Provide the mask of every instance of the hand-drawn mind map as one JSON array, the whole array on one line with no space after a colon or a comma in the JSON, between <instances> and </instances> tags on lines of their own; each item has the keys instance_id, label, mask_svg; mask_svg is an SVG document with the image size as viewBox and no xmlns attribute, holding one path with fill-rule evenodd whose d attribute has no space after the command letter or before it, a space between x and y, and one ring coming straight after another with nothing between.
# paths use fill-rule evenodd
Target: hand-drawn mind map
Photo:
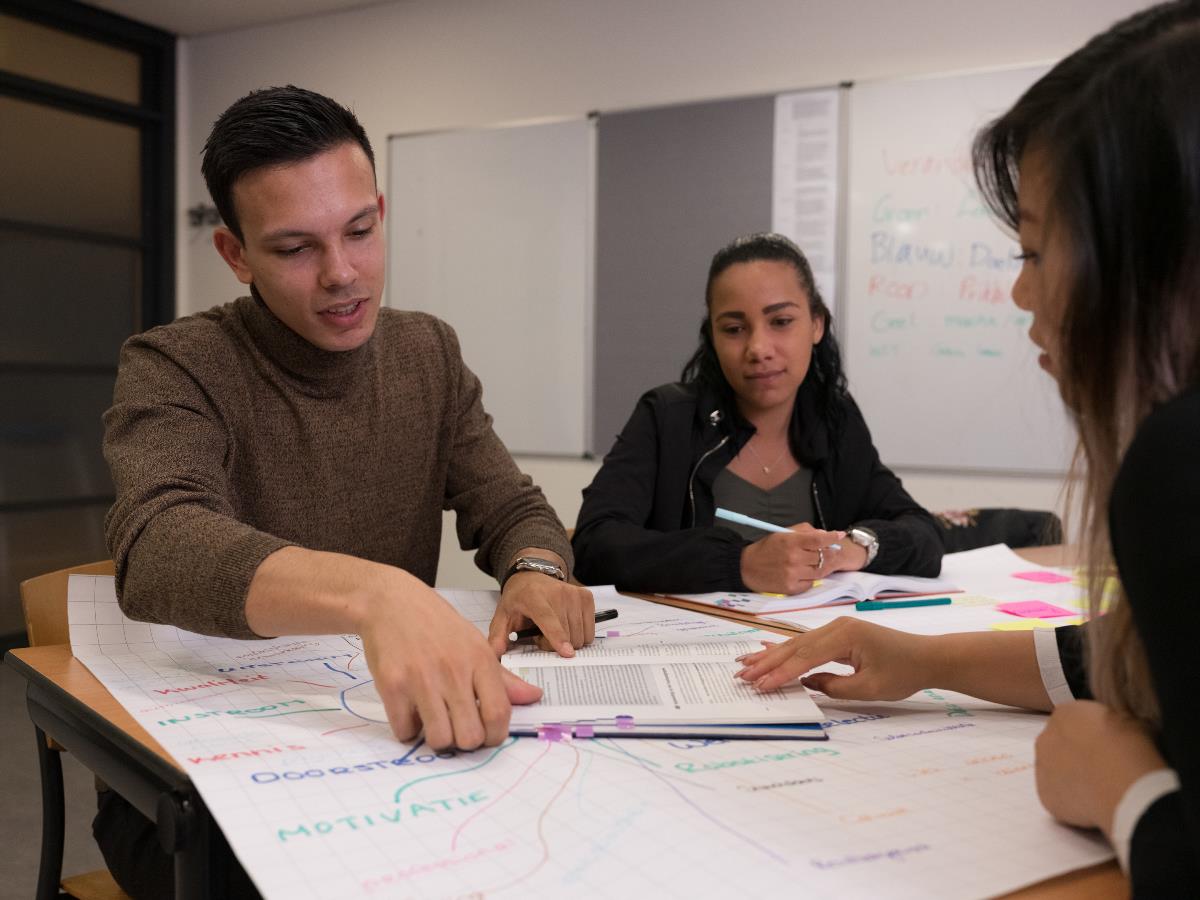
<instances>
[{"instance_id":1,"label":"hand-drawn mind map","mask_svg":"<svg viewBox=\"0 0 1200 900\"><path fill-rule=\"evenodd\" d=\"M581 739L548 741L520 737L474 753L441 753L397 743L390 735L356 636L302 637L250 642L211 638L124 619L116 605L112 578L71 576L69 611L74 652L194 780L246 870L266 897L560 897L565 891L591 896L691 897L803 888L806 897L890 896L908 898L989 896L1112 857L1102 839L1056 825L1037 803L1032 777L1033 743L1044 717L930 690L899 704L864 704L820 700L829 742ZM596 604L621 610L605 641L726 641L760 637L750 627L607 593ZM485 630L495 604L494 593L443 592L470 619Z\"/></svg>"}]
</instances>

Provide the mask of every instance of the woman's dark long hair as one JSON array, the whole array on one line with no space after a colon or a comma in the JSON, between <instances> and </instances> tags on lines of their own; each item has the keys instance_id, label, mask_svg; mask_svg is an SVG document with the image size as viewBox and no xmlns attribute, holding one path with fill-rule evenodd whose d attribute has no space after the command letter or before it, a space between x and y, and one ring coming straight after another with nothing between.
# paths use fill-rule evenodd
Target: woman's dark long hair
<instances>
[{"instance_id":1,"label":"woman's dark long hair","mask_svg":"<svg viewBox=\"0 0 1200 900\"><path fill-rule=\"evenodd\" d=\"M721 368L714 346L710 314L713 284L720 275L735 264L759 261L778 261L792 266L799 283L808 298L810 314L824 324L823 338L814 346L809 369L797 395L804 394L831 433L836 431L842 419L847 388L838 344L834 332L831 314L816 285L809 262L797 245L780 234L764 232L741 236L716 252L710 264L705 290L706 315L700 325L700 344L683 369L680 380L707 388L716 394L727 417L736 411L736 397Z\"/></svg>"},{"instance_id":2,"label":"woman's dark long hair","mask_svg":"<svg viewBox=\"0 0 1200 900\"><path fill-rule=\"evenodd\" d=\"M1080 434L1074 469L1083 492L1082 509L1092 623L1088 630L1089 676L1097 699L1154 725L1158 706L1144 651L1122 591L1107 589L1113 566L1108 533L1109 500L1120 463L1138 427L1154 408L1200 382L1200 65L1200 1L1188 0L1156 5L1123 20L1059 63L1025 93L1011 110L980 133L974 145L975 177L992 210L1014 231L1019 226L1018 181L1022 166L1036 165L1048 188L1041 242L1054 241L1066 263L1061 295L1042 298L1062 310L1056 342L1060 392Z\"/></svg>"}]
</instances>

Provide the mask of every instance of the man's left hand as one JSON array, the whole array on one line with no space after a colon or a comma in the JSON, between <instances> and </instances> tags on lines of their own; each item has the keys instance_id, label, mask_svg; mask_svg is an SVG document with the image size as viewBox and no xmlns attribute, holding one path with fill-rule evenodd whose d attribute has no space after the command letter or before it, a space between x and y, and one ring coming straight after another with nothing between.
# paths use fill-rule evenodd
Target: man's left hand
<instances>
[{"instance_id":1,"label":"man's left hand","mask_svg":"<svg viewBox=\"0 0 1200 900\"><path fill-rule=\"evenodd\" d=\"M507 650L509 633L534 625L543 632L537 643L542 649L553 650L565 657L573 656L576 649L592 642L595 630L593 596L587 588L559 581L552 577L538 572L522 571L514 574L505 582L500 601L489 629L488 642L499 656Z\"/></svg>"}]
</instances>

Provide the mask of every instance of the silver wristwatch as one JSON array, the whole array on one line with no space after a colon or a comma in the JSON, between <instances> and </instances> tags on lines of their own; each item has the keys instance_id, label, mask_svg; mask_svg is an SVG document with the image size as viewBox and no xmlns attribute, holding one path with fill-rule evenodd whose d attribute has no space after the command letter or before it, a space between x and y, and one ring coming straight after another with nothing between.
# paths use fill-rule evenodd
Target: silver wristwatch
<instances>
[{"instance_id":1,"label":"silver wristwatch","mask_svg":"<svg viewBox=\"0 0 1200 900\"><path fill-rule=\"evenodd\" d=\"M521 556L514 561L505 574L501 584L502 588L511 576L521 571L532 571L553 577L561 581L566 581L566 574L560 566L553 562L543 558L528 556Z\"/></svg>"},{"instance_id":2,"label":"silver wristwatch","mask_svg":"<svg viewBox=\"0 0 1200 900\"><path fill-rule=\"evenodd\" d=\"M879 547L879 539L873 530L860 526L851 526L847 531L847 537L853 542L864 548L866 552L866 560L863 567L870 565L878 553Z\"/></svg>"}]
</instances>

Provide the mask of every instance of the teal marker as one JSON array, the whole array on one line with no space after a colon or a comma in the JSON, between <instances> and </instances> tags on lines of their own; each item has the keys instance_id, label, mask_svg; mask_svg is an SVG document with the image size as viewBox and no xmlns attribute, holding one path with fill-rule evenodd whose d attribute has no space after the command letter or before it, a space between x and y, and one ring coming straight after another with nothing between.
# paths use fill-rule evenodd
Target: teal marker
<instances>
[{"instance_id":1,"label":"teal marker","mask_svg":"<svg viewBox=\"0 0 1200 900\"><path fill-rule=\"evenodd\" d=\"M934 598L919 598L891 601L860 601L855 604L855 610L860 611L874 611L903 608L950 605L953 599L949 597L938 597Z\"/></svg>"}]
</instances>

